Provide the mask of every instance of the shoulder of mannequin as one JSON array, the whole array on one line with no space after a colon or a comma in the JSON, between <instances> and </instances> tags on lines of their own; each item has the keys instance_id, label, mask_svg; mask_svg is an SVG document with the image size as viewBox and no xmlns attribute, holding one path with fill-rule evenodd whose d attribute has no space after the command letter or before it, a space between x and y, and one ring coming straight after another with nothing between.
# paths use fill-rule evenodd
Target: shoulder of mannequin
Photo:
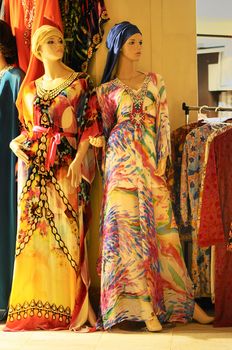
<instances>
[{"instance_id":1,"label":"shoulder of mannequin","mask_svg":"<svg viewBox=\"0 0 232 350\"><path fill-rule=\"evenodd\" d=\"M97 86L96 87L97 94L98 92L99 94L104 91L105 92L108 88L109 87L113 87L114 83L116 79L117 78L115 78L111 79L111 80L101 84L101 83ZM115 86L116 88L116 83Z\"/></svg>"},{"instance_id":2,"label":"shoulder of mannequin","mask_svg":"<svg viewBox=\"0 0 232 350\"><path fill-rule=\"evenodd\" d=\"M148 73L152 76L150 77L157 79L157 81L162 81L163 80L163 76L159 73L153 72Z\"/></svg>"}]
</instances>

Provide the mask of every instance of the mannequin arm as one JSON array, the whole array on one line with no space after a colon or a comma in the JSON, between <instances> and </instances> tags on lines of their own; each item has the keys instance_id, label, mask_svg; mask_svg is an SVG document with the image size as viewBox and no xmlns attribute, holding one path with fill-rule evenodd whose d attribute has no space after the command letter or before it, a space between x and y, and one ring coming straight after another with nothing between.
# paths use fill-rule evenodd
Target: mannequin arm
<instances>
[{"instance_id":1,"label":"mannequin arm","mask_svg":"<svg viewBox=\"0 0 232 350\"><path fill-rule=\"evenodd\" d=\"M21 134L18 136L10 142L10 145L9 145L14 154L23 161L26 165L27 167L29 164L29 158L23 150L23 145L22 147L23 142L27 139L26 135L22 134Z\"/></svg>"},{"instance_id":2,"label":"mannequin arm","mask_svg":"<svg viewBox=\"0 0 232 350\"><path fill-rule=\"evenodd\" d=\"M72 187L78 187L80 183L81 179L81 165L85 155L86 155L87 152L89 147L89 140L87 139L85 140L80 142L76 155L74 159L70 165L68 170L67 177L70 178Z\"/></svg>"}]
</instances>

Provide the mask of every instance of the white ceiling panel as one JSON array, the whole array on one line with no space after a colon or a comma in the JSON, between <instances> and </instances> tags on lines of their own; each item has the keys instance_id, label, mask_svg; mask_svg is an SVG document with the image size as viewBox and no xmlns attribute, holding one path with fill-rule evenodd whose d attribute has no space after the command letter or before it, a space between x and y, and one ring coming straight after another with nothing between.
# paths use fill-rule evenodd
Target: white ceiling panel
<instances>
[{"instance_id":1,"label":"white ceiling panel","mask_svg":"<svg viewBox=\"0 0 232 350\"><path fill-rule=\"evenodd\" d=\"M232 19L232 0L196 0L197 8L197 17L200 21L202 19L206 19L210 21L217 20L228 20Z\"/></svg>"}]
</instances>

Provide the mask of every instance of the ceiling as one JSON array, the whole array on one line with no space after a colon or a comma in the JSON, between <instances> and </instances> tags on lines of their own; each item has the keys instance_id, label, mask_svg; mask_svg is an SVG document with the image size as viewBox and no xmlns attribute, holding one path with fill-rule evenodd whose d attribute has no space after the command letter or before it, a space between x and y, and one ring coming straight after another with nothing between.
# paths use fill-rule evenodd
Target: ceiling
<instances>
[{"instance_id":1,"label":"ceiling","mask_svg":"<svg viewBox=\"0 0 232 350\"><path fill-rule=\"evenodd\" d=\"M218 20L216 21L225 20L232 20L232 0L196 0L197 8L197 19L200 20L205 19L211 21Z\"/></svg>"},{"instance_id":2,"label":"ceiling","mask_svg":"<svg viewBox=\"0 0 232 350\"><path fill-rule=\"evenodd\" d=\"M198 35L197 40L197 48L226 47L231 46L232 40L231 41L232 31L232 0L196 0L196 4L197 10L196 12L197 30ZM199 34L204 35L208 34L215 37L204 36L204 37L199 36Z\"/></svg>"}]
</instances>

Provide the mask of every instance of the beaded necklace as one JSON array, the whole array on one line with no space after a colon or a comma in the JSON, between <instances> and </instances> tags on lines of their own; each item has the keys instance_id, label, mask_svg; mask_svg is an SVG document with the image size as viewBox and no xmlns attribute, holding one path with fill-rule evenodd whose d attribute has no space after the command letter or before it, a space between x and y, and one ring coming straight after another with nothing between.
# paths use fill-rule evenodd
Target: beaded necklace
<instances>
[{"instance_id":1,"label":"beaded necklace","mask_svg":"<svg viewBox=\"0 0 232 350\"><path fill-rule=\"evenodd\" d=\"M79 73L73 72L72 72L70 76L62 83L55 88L53 89L47 90L49 89L44 89L42 86L42 80L40 80L36 81L36 83L37 95L45 101L47 101L53 99L60 94L60 92L64 90L67 87L77 78L78 74Z\"/></svg>"}]
</instances>

